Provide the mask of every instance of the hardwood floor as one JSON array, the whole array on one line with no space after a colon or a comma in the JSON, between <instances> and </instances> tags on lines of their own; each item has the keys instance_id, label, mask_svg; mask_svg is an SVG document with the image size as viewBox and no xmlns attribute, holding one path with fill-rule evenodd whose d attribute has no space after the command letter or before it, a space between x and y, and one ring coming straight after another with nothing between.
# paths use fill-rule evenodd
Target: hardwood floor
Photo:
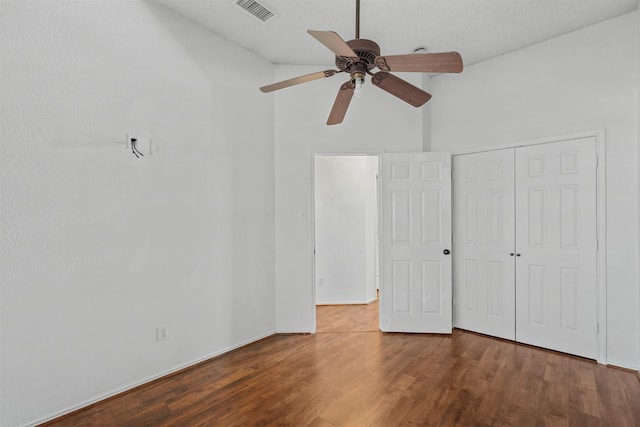
<instances>
[{"instance_id":1,"label":"hardwood floor","mask_svg":"<svg viewBox=\"0 0 640 427\"><path fill-rule=\"evenodd\" d=\"M199 365L174 376L157 381L49 424L61 426L402 426L640 426L640 383L635 373L601 366L591 361L458 330L451 335L387 334L369 330L371 305L318 308L318 333L314 335L277 335Z\"/></svg>"},{"instance_id":2,"label":"hardwood floor","mask_svg":"<svg viewBox=\"0 0 640 427\"><path fill-rule=\"evenodd\" d=\"M325 305L317 306L316 313L316 333L335 332L375 332L379 331L378 299L370 304L362 305Z\"/></svg>"}]
</instances>

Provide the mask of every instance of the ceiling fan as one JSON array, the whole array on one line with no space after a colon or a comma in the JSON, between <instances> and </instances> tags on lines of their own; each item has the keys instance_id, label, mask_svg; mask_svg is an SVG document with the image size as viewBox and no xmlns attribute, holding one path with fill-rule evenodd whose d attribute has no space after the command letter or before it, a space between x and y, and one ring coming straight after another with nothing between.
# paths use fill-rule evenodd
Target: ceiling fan
<instances>
[{"instance_id":1,"label":"ceiling fan","mask_svg":"<svg viewBox=\"0 0 640 427\"><path fill-rule=\"evenodd\" d=\"M261 91L266 93L303 83L332 76L339 73L349 73L351 79L340 86L326 125L334 125L342 122L354 94L358 97L367 74L371 76L371 83L415 107L421 107L431 98L430 94L389 72L402 72L460 73L463 68L462 58L458 52L422 53L380 56L380 46L372 40L359 38L360 0L356 0L356 38L345 42L336 32L308 30L306 31L334 53L337 70L331 69L293 78L261 87ZM381 70L373 74L373 68Z\"/></svg>"}]
</instances>

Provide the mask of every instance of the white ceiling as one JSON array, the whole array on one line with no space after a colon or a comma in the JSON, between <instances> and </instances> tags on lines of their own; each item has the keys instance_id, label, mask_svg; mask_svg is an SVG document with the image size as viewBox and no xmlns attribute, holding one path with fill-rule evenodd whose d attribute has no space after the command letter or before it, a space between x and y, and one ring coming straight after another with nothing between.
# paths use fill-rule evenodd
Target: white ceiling
<instances>
[{"instance_id":1,"label":"white ceiling","mask_svg":"<svg viewBox=\"0 0 640 427\"><path fill-rule=\"evenodd\" d=\"M637 9L640 0L361 0L360 37L375 40L381 47L381 55L411 53L416 47L426 47L428 52L459 51L466 66L558 36ZM183 16L240 45L273 63L282 64L333 64L333 54L305 32L309 29L337 31L346 41L355 37L355 0L258 0L279 15L263 23L235 5L235 0L154 0Z\"/></svg>"}]
</instances>

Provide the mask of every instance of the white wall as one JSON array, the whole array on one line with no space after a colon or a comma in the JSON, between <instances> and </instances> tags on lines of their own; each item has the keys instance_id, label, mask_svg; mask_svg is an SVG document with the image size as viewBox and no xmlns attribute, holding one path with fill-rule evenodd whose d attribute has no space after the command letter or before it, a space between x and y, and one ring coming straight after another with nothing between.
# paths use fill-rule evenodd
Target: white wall
<instances>
[{"instance_id":1,"label":"white wall","mask_svg":"<svg viewBox=\"0 0 640 427\"><path fill-rule=\"evenodd\" d=\"M638 40L637 47L638 45L638 56L640 59L640 13L636 13L636 19L637 23L636 25ZM639 139L640 139L640 83L638 86L638 135ZM640 171L636 170L638 171L638 188L639 190L638 199L640 202ZM639 211L638 220L639 220L638 229L640 230L640 212ZM638 150L639 157L638 158L638 165L640 165L640 150ZM639 235L638 244L640 245L640 232L639 230ZM640 327L638 331L640 342ZM638 315L640 316L640 310L638 310ZM639 247L639 256L640 254L640 246ZM640 205L638 210L640 211ZM640 259L639 264L640 266ZM640 307L640 300L639 305ZM639 321L640 324L640 317Z\"/></svg>"},{"instance_id":2,"label":"white wall","mask_svg":"<svg viewBox=\"0 0 640 427\"><path fill-rule=\"evenodd\" d=\"M432 78L432 151L466 149L602 128L606 128L607 206L607 307L608 359L611 364L640 368L640 346L638 260L638 89L640 77L638 39L638 11L490 60L468 67L459 75L440 75Z\"/></svg>"},{"instance_id":3,"label":"white wall","mask_svg":"<svg viewBox=\"0 0 640 427\"><path fill-rule=\"evenodd\" d=\"M314 153L323 154L397 152L422 152L422 111L403 102L367 82L362 98L354 99L343 123L335 126L325 126L326 120L339 87L349 77L339 74L334 77L320 80L274 92L275 102L276 238L276 327L279 332L311 332L315 331L314 286L312 267L312 231L310 218L312 195L312 159ZM314 67L280 65L275 67L274 82L328 68L326 64ZM421 83L419 74L414 73L401 76L419 87ZM327 62L332 61L329 54Z\"/></svg>"},{"instance_id":4,"label":"white wall","mask_svg":"<svg viewBox=\"0 0 640 427\"><path fill-rule=\"evenodd\" d=\"M375 295L374 266L375 231L374 224L376 184L375 179L377 157L367 156L315 156L315 203L316 295L316 304L363 304L371 301Z\"/></svg>"},{"instance_id":5,"label":"white wall","mask_svg":"<svg viewBox=\"0 0 640 427\"><path fill-rule=\"evenodd\" d=\"M151 3L113 0L101 2L4 1L0 3L0 115L2 119L0 155L1 202L0 215L1 307L0 426L28 425L182 366L274 332L274 229L273 100L258 91L258 82L272 79L272 65ZM164 158L137 159L120 144L126 132L145 133L164 142ZM155 327L168 327L169 340L156 343Z\"/></svg>"},{"instance_id":6,"label":"white wall","mask_svg":"<svg viewBox=\"0 0 640 427\"><path fill-rule=\"evenodd\" d=\"M432 128L431 119L432 116L431 111L431 105L432 101L431 100L422 107L423 119L423 151L426 152L432 151L431 148L431 126ZM430 74L426 73L422 75L422 88L427 92L431 93L431 78L432 78Z\"/></svg>"}]
</instances>

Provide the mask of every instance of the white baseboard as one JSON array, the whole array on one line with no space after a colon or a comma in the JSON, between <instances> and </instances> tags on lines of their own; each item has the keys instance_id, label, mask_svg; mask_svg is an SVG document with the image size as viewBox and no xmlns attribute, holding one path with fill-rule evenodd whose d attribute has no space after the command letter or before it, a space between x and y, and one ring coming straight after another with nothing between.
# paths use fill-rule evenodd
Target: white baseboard
<instances>
[{"instance_id":1,"label":"white baseboard","mask_svg":"<svg viewBox=\"0 0 640 427\"><path fill-rule=\"evenodd\" d=\"M622 368L636 371L640 371L640 366L620 362L613 360L607 360L606 365L606 366Z\"/></svg>"},{"instance_id":2,"label":"white baseboard","mask_svg":"<svg viewBox=\"0 0 640 427\"><path fill-rule=\"evenodd\" d=\"M186 363L154 375L119 388L107 393L100 395L41 419L33 422L25 424L25 426L32 427L55 419L104 400L161 378L211 359L260 340L277 334L277 332L273 331L249 339L237 344Z\"/></svg>"},{"instance_id":3,"label":"white baseboard","mask_svg":"<svg viewBox=\"0 0 640 427\"><path fill-rule=\"evenodd\" d=\"M370 301L369 302L363 301L334 301L328 302L318 301L317 300L316 305L365 305L369 303Z\"/></svg>"}]
</instances>

